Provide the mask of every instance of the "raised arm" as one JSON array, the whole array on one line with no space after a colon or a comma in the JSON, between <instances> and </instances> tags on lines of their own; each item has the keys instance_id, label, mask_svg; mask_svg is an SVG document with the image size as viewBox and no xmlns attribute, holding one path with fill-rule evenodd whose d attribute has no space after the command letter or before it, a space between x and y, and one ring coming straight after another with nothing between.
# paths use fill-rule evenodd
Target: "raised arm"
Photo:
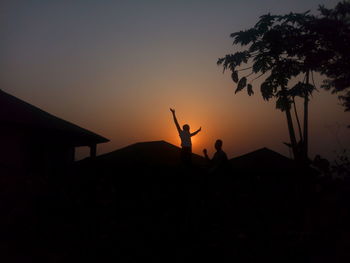
<instances>
[{"instance_id":1,"label":"raised arm","mask_svg":"<svg viewBox=\"0 0 350 263\"><path fill-rule=\"evenodd\" d=\"M195 135L201 131L201 126L198 130L190 134L191 136L191 137Z\"/></svg>"},{"instance_id":2,"label":"raised arm","mask_svg":"<svg viewBox=\"0 0 350 263\"><path fill-rule=\"evenodd\" d=\"M174 122L179 133L182 131L176 117L175 113L175 109L170 108L170 112L171 111L173 116Z\"/></svg>"}]
</instances>

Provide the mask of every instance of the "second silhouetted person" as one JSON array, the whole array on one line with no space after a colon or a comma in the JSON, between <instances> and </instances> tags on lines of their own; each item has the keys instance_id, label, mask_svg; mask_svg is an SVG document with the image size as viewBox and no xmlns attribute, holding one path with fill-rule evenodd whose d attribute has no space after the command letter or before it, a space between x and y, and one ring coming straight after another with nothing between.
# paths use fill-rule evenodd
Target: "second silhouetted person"
<instances>
[{"instance_id":1,"label":"second silhouetted person","mask_svg":"<svg viewBox=\"0 0 350 263\"><path fill-rule=\"evenodd\" d=\"M211 173L215 172L214 173L220 172L218 173L225 172L226 172L228 168L228 159L226 153L222 150L222 146L223 144L222 140L218 139L216 141L214 146L216 150L212 159L210 159L207 153L207 149L204 149L203 152L206 159L208 161L211 163L211 167L210 171Z\"/></svg>"}]
</instances>

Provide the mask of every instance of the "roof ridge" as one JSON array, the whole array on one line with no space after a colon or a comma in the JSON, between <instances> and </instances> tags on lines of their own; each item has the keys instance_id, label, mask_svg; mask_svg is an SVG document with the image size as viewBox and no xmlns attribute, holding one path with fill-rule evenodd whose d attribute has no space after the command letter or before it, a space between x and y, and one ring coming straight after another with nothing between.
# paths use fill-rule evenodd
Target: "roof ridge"
<instances>
[{"instance_id":1,"label":"roof ridge","mask_svg":"<svg viewBox=\"0 0 350 263\"><path fill-rule=\"evenodd\" d=\"M8 106L9 108L13 107L14 111L19 110L19 112L25 112L37 122L33 125L45 124L49 127L42 127L49 129L51 128L56 130L61 130L70 129L72 133L79 131L86 134L86 135L93 136L100 142L105 142L109 141L109 140L93 132L79 126L73 123L56 116L36 106L2 90L1 91L1 95L4 101L8 100L6 105L4 107ZM22 120L16 121L26 125L30 125L30 121L27 122ZM55 125L52 125L52 121L57 126L60 128L55 127ZM11 121L11 119L7 120L5 116L5 121ZM48 125L51 124L52 128ZM8 116L10 118L14 116Z\"/></svg>"}]
</instances>

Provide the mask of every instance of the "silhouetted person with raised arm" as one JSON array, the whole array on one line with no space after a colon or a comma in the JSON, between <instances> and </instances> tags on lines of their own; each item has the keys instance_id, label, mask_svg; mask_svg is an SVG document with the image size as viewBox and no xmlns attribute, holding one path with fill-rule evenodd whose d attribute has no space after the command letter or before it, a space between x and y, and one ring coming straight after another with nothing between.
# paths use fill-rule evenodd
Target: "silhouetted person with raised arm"
<instances>
[{"instance_id":1,"label":"silhouetted person with raised arm","mask_svg":"<svg viewBox=\"0 0 350 263\"><path fill-rule=\"evenodd\" d=\"M190 133L190 126L187 124L183 125L182 129L181 129L176 117L175 110L175 109L170 108L170 112L171 111L173 116L174 122L178 131L180 139L181 139L181 148L182 146L181 153L181 159L183 163L187 166L191 166L192 162L191 158L192 156L192 146L191 137L195 135L201 131L201 127L196 131L192 133Z\"/></svg>"},{"instance_id":2,"label":"silhouetted person with raised arm","mask_svg":"<svg viewBox=\"0 0 350 263\"><path fill-rule=\"evenodd\" d=\"M210 172L226 172L228 168L228 159L226 154L222 149L222 147L223 143L221 139L216 140L216 141L214 146L216 150L212 159L210 159L207 153L207 149L205 149L203 150L204 156L209 163L210 161L211 167Z\"/></svg>"}]
</instances>

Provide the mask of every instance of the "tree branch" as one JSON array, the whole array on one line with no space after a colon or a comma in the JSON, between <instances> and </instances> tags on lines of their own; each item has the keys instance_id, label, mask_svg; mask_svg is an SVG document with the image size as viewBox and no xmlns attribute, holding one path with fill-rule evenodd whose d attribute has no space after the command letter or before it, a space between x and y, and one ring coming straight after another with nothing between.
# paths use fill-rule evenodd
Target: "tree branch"
<instances>
[{"instance_id":1,"label":"tree branch","mask_svg":"<svg viewBox=\"0 0 350 263\"><path fill-rule=\"evenodd\" d=\"M267 72L265 72L261 74L253 79L252 79L250 83L251 83L265 74Z\"/></svg>"},{"instance_id":2,"label":"tree branch","mask_svg":"<svg viewBox=\"0 0 350 263\"><path fill-rule=\"evenodd\" d=\"M252 72L247 75L243 77L247 78L253 74L255 73L253 72Z\"/></svg>"},{"instance_id":3,"label":"tree branch","mask_svg":"<svg viewBox=\"0 0 350 263\"><path fill-rule=\"evenodd\" d=\"M253 68L252 66L247 68L237 70L237 72L243 71Z\"/></svg>"}]
</instances>

